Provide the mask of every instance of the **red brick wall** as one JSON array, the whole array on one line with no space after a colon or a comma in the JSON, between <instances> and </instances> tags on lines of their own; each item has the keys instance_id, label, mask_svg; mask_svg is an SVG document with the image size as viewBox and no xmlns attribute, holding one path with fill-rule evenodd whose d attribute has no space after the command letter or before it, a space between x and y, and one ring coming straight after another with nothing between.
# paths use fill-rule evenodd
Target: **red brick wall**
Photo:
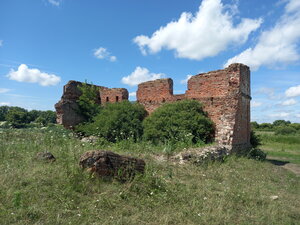
<instances>
[{"instance_id":1,"label":"red brick wall","mask_svg":"<svg viewBox=\"0 0 300 225\"><path fill-rule=\"evenodd\" d=\"M203 105L204 109L215 124L216 129L215 138L218 143L223 145L240 146L244 147L250 145L250 72L248 67L242 64L233 64L224 69L196 75L190 78L188 82L188 89L185 94L179 95L173 95L173 83L172 79L161 79L142 83L138 85L137 97L137 101L142 104L149 114L166 102L172 102L187 99L194 99L200 101ZM60 102L55 105L57 112L58 123L62 124L66 127L72 127L78 124L83 119L77 113L77 101L81 93L76 87L82 83L71 80L64 88L64 92ZM128 91L123 88L109 88L98 86L99 90L97 93L97 103L104 104L107 102L113 103L128 99Z\"/></svg>"},{"instance_id":2,"label":"red brick wall","mask_svg":"<svg viewBox=\"0 0 300 225\"><path fill-rule=\"evenodd\" d=\"M65 128L72 129L78 124L84 121L84 118L78 113L79 107L77 101L82 93L78 87L83 83L76 81L70 81L64 86L63 93L61 99L55 106L57 114L57 123L62 124ZM128 93L127 89L121 88L107 88L102 86L92 85L97 87L96 100L95 98L96 103L104 105L108 102L114 103L118 101L128 100Z\"/></svg>"},{"instance_id":3,"label":"red brick wall","mask_svg":"<svg viewBox=\"0 0 300 225\"><path fill-rule=\"evenodd\" d=\"M173 83L171 79L163 79L142 83L138 86L137 97L138 102L145 106L146 110L151 113L165 102L171 102L186 99L194 99L200 101L203 105L205 110L214 123L216 128L215 138L218 143L223 145L250 146L250 72L247 66L240 64L233 64L223 70L219 70L201 74L191 77L188 82L188 89L184 95L173 95Z\"/></svg>"},{"instance_id":4,"label":"red brick wall","mask_svg":"<svg viewBox=\"0 0 300 225\"><path fill-rule=\"evenodd\" d=\"M137 98L138 102L142 103L147 111L150 113L160 106L165 102L169 102L173 101L173 83L172 79L168 78L169 79L157 79L159 80L145 82L138 85Z\"/></svg>"},{"instance_id":5,"label":"red brick wall","mask_svg":"<svg viewBox=\"0 0 300 225\"><path fill-rule=\"evenodd\" d=\"M123 88L107 88L100 90L101 102L101 104L112 103L114 103L119 102L124 100L128 100L128 93L127 89Z\"/></svg>"}]
</instances>

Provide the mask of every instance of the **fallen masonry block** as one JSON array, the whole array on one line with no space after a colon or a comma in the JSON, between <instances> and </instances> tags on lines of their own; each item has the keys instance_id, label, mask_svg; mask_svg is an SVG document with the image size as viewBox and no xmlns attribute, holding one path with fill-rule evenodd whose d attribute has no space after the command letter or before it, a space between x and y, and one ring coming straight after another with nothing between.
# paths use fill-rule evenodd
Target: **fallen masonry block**
<instances>
[{"instance_id":1,"label":"fallen masonry block","mask_svg":"<svg viewBox=\"0 0 300 225\"><path fill-rule=\"evenodd\" d=\"M110 151L100 150L92 150L94 151L89 151L81 155L79 164L82 168L87 169L91 172L101 177L107 178L114 177L122 181L126 181L133 178L137 173L144 173L145 166L145 162L144 160L132 157L120 155Z\"/></svg>"},{"instance_id":2,"label":"fallen masonry block","mask_svg":"<svg viewBox=\"0 0 300 225\"><path fill-rule=\"evenodd\" d=\"M221 161L225 158L224 157L228 155L230 151L231 150L224 146L215 145L217 146L210 146L202 148L196 148L185 151L178 154L174 157L175 160L179 160L179 163L182 164L187 162L191 162L197 164L201 164L210 161Z\"/></svg>"}]
</instances>

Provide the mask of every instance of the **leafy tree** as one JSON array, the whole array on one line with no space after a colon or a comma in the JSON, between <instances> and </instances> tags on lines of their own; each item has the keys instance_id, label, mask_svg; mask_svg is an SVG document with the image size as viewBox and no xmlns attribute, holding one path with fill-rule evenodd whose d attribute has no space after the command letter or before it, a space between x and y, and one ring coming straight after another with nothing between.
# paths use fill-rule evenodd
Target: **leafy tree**
<instances>
[{"instance_id":1,"label":"leafy tree","mask_svg":"<svg viewBox=\"0 0 300 225\"><path fill-rule=\"evenodd\" d=\"M273 125L269 123L261 123L260 125L260 129L269 130L271 130L273 127Z\"/></svg>"},{"instance_id":2,"label":"leafy tree","mask_svg":"<svg viewBox=\"0 0 300 225\"><path fill-rule=\"evenodd\" d=\"M86 82L84 83L82 83L82 85L78 87L82 93L77 102L78 102L79 108L79 113L84 117L87 122L91 122L93 117L97 115L100 111L101 106L99 105L101 104L97 104L97 93L99 90L95 85L89 84Z\"/></svg>"},{"instance_id":3,"label":"leafy tree","mask_svg":"<svg viewBox=\"0 0 300 225\"><path fill-rule=\"evenodd\" d=\"M135 103L133 104L128 101L122 101L122 102L111 104L107 104L105 108L102 109L98 115L94 117L93 122L77 126L76 130L85 134L86 135L95 135L106 139L111 142L115 142L121 140L132 138L133 140L137 140L142 137L143 131L142 122L145 117L147 113L143 107L139 104Z\"/></svg>"},{"instance_id":4,"label":"leafy tree","mask_svg":"<svg viewBox=\"0 0 300 225\"><path fill-rule=\"evenodd\" d=\"M259 129L260 126L259 125L256 121L252 122L251 123L251 128L254 129Z\"/></svg>"},{"instance_id":5,"label":"leafy tree","mask_svg":"<svg viewBox=\"0 0 300 225\"><path fill-rule=\"evenodd\" d=\"M144 127L144 138L151 141L155 143L172 141L173 142L190 140L194 143L201 142L208 142L212 140L212 135L214 131L212 121L208 118L206 113L203 111L202 106L198 101L192 100L186 100L177 102L165 104L153 112L150 116L145 119L143 123Z\"/></svg>"},{"instance_id":6,"label":"leafy tree","mask_svg":"<svg viewBox=\"0 0 300 225\"><path fill-rule=\"evenodd\" d=\"M300 131L300 123L293 123L289 125L291 127L297 130L298 131Z\"/></svg>"},{"instance_id":7,"label":"leafy tree","mask_svg":"<svg viewBox=\"0 0 300 225\"><path fill-rule=\"evenodd\" d=\"M290 121L280 120L276 120L273 122L273 126L276 127L282 126L286 126L292 123Z\"/></svg>"},{"instance_id":8,"label":"leafy tree","mask_svg":"<svg viewBox=\"0 0 300 225\"><path fill-rule=\"evenodd\" d=\"M26 123L29 123L30 119L27 110L24 109L20 107L10 107L10 108L7 114L6 115L6 121L10 122L12 127L16 128L20 128L25 126Z\"/></svg>"},{"instance_id":9,"label":"leafy tree","mask_svg":"<svg viewBox=\"0 0 300 225\"><path fill-rule=\"evenodd\" d=\"M38 114L40 114L35 120L35 122L43 125L44 126L45 126L52 123L56 123L56 113L54 111L48 110L46 111L42 111Z\"/></svg>"},{"instance_id":10,"label":"leafy tree","mask_svg":"<svg viewBox=\"0 0 300 225\"><path fill-rule=\"evenodd\" d=\"M278 127L275 132L275 135L289 135L294 134L298 131L297 130L291 127L283 126L282 127Z\"/></svg>"},{"instance_id":11,"label":"leafy tree","mask_svg":"<svg viewBox=\"0 0 300 225\"><path fill-rule=\"evenodd\" d=\"M32 110L28 112L28 118L30 122L34 121L39 117L42 112L43 111L37 110Z\"/></svg>"},{"instance_id":12,"label":"leafy tree","mask_svg":"<svg viewBox=\"0 0 300 225\"><path fill-rule=\"evenodd\" d=\"M8 112L10 108L9 106L1 106L0 109L0 121L4 121L7 119L5 119Z\"/></svg>"}]
</instances>

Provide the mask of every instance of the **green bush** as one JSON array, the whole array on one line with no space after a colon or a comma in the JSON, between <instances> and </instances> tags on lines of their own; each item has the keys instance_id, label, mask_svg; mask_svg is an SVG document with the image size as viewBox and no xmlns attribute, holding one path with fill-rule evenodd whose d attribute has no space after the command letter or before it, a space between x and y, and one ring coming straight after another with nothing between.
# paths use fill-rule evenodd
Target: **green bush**
<instances>
[{"instance_id":1,"label":"green bush","mask_svg":"<svg viewBox=\"0 0 300 225\"><path fill-rule=\"evenodd\" d=\"M259 129L259 124L255 121L250 123L251 125L251 129Z\"/></svg>"},{"instance_id":2,"label":"green bush","mask_svg":"<svg viewBox=\"0 0 300 225\"><path fill-rule=\"evenodd\" d=\"M33 121L44 126L51 124L57 123L56 122L56 113L54 111L49 110L45 111L40 111L39 116Z\"/></svg>"},{"instance_id":3,"label":"green bush","mask_svg":"<svg viewBox=\"0 0 300 225\"><path fill-rule=\"evenodd\" d=\"M203 111L202 106L198 101L192 100L185 100L173 103L169 103L165 104L161 107L154 111L150 116L145 119L143 123L144 129L144 138L154 143L158 143L160 142L164 143L169 142L185 142L189 141L193 143L202 142L206 143L212 141L213 131L214 133L213 125L212 121L208 118L205 112Z\"/></svg>"},{"instance_id":4,"label":"green bush","mask_svg":"<svg viewBox=\"0 0 300 225\"><path fill-rule=\"evenodd\" d=\"M133 104L128 101L122 101L122 102L111 104L107 104L95 118L94 116L93 122L80 125L76 127L76 131L84 134L85 135L93 135L105 138L106 139L111 142L115 142L120 140L129 139L137 140L142 137L143 132L142 121L145 117L147 113L143 107L139 104L135 103Z\"/></svg>"},{"instance_id":5,"label":"green bush","mask_svg":"<svg viewBox=\"0 0 300 225\"><path fill-rule=\"evenodd\" d=\"M263 161L265 160L267 155L266 154L266 153L261 150L256 148L252 148L249 152L248 155L248 157L256 160Z\"/></svg>"},{"instance_id":6,"label":"green bush","mask_svg":"<svg viewBox=\"0 0 300 225\"><path fill-rule=\"evenodd\" d=\"M250 137L250 142L253 148L255 148L261 145L261 140L260 136L256 134L253 130L251 130Z\"/></svg>"},{"instance_id":7,"label":"green bush","mask_svg":"<svg viewBox=\"0 0 300 225\"><path fill-rule=\"evenodd\" d=\"M298 131L300 131L300 123L293 123L289 125L291 127L297 130Z\"/></svg>"},{"instance_id":8,"label":"green bush","mask_svg":"<svg viewBox=\"0 0 300 225\"><path fill-rule=\"evenodd\" d=\"M282 126L284 127L278 127L275 132L275 135L291 135L296 133L297 131L295 128L286 126Z\"/></svg>"}]
</instances>

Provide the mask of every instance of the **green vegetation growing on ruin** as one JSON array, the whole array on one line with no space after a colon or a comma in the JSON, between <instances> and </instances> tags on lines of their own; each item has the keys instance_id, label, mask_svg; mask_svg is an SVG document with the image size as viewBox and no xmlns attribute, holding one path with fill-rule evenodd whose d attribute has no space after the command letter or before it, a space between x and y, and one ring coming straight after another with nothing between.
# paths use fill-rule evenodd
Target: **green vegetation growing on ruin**
<instances>
[{"instance_id":1,"label":"green vegetation growing on ruin","mask_svg":"<svg viewBox=\"0 0 300 225\"><path fill-rule=\"evenodd\" d=\"M97 100L97 91L99 91L100 90L96 86L92 84L88 84L87 81L78 86L78 87L81 92L81 95L77 101L79 108L79 112L84 118L86 122L91 122L93 118L94 117L100 112L101 108L101 106L96 102Z\"/></svg>"}]
</instances>

